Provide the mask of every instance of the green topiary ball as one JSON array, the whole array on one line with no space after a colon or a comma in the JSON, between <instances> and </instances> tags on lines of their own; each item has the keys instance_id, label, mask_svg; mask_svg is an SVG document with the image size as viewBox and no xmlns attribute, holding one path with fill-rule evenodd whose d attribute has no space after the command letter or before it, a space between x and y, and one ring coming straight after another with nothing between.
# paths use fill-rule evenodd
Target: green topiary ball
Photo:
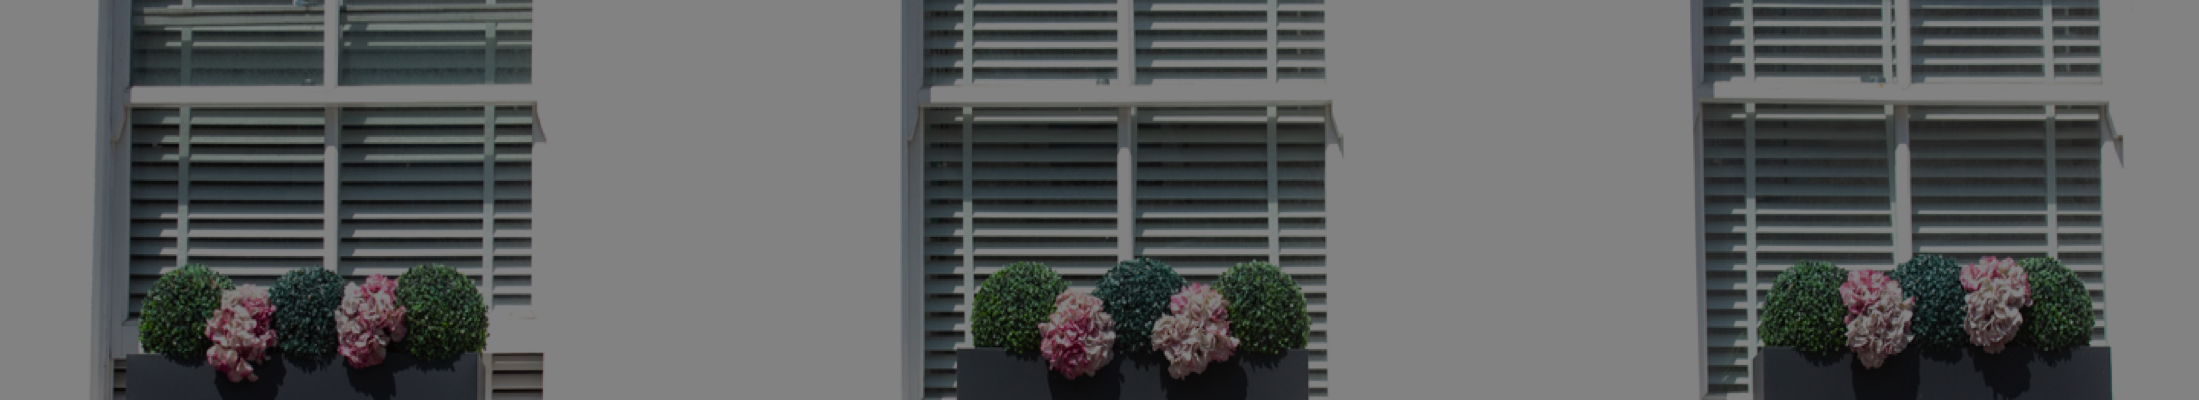
<instances>
[{"instance_id":1,"label":"green topiary ball","mask_svg":"<svg viewBox=\"0 0 2199 400\"><path fill-rule=\"evenodd\" d=\"M1963 327L1966 311L1965 292L1959 280L1961 265L1953 260L1937 254L1920 254L1901 264L1889 276L1897 281L1905 295L1916 299L1911 331L1915 335L1908 347L1919 349L1960 349L1969 345L1969 338Z\"/></svg>"},{"instance_id":2,"label":"green topiary ball","mask_svg":"<svg viewBox=\"0 0 2199 400\"><path fill-rule=\"evenodd\" d=\"M1761 326L1760 335L1766 345L1792 347L1802 351L1820 353L1831 353L1846 350L1846 338L1845 315L1847 311L1840 298L1839 287L1847 278L1847 271L1828 262L1803 261L1778 275L1760 314Z\"/></svg>"},{"instance_id":3,"label":"green topiary ball","mask_svg":"<svg viewBox=\"0 0 2199 400\"><path fill-rule=\"evenodd\" d=\"M1234 265L1225 271L1215 285L1227 301L1231 334L1240 341L1237 349L1257 353L1276 354L1291 349L1300 349L1306 346L1310 332L1310 316L1307 311L1307 302L1300 286L1276 266L1265 262L1256 261Z\"/></svg>"},{"instance_id":4,"label":"green topiary ball","mask_svg":"<svg viewBox=\"0 0 2199 400\"><path fill-rule=\"evenodd\" d=\"M1117 334L1115 348L1134 353L1152 352L1151 333L1154 323L1168 312L1169 299L1186 285L1186 280L1166 264L1150 259L1141 258L1120 262L1108 270L1098 283L1093 294L1103 301L1105 310L1114 320Z\"/></svg>"},{"instance_id":5,"label":"green topiary ball","mask_svg":"<svg viewBox=\"0 0 2199 400\"><path fill-rule=\"evenodd\" d=\"M1036 352L1040 341L1038 325L1047 321L1054 310L1056 297L1068 288L1068 284L1058 274L1042 263L1020 262L1006 266L983 281L974 297L971 332L977 347L1002 347L1011 352Z\"/></svg>"},{"instance_id":6,"label":"green topiary ball","mask_svg":"<svg viewBox=\"0 0 2199 400\"><path fill-rule=\"evenodd\" d=\"M289 271L276 280L269 293L270 300L275 307L273 322L279 349L286 354L314 357L337 352L338 342L334 313L342 300L345 281L341 276L324 268L312 267Z\"/></svg>"},{"instance_id":7,"label":"green topiary ball","mask_svg":"<svg viewBox=\"0 0 2199 400\"><path fill-rule=\"evenodd\" d=\"M222 292L235 288L234 284L225 276L202 264L190 264L163 274L153 286L142 309L139 327L139 340L145 352L184 358L203 358L207 349L212 345L204 330L214 310L219 307Z\"/></svg>"},{"instance_id":8,"label":"green topiary ball","mask_svg":"<svg viewBox=\"0 0 2199 400\"><path fill-rule=\"evenodd\" d=\"M2026 270L2031 287L2032 305L2019 310L2023 321L2018 330L2017 341L2041 350L2049 351L2089 345L2095 316L2090 295L2080 278L2071 270L2052 258L2031 258L2021 260L2017 263Z\"/></svg>"},{"instance_id":9,"label":"green topiary ball","mask_svg":"<svg viewBox=\"0 0 2199 400\"><path fill-rule=\"evenodd\" d=\"M407 336L394 344L393 349L409 353L424 360L441 360L452 359L463 353L478 352L485 348L487 321L486 308L481 294L470 279L453 268L438 264L414 266L399 277L396 292L397 302L405 308L404 321Z\"/></svg>"}]
</instances>

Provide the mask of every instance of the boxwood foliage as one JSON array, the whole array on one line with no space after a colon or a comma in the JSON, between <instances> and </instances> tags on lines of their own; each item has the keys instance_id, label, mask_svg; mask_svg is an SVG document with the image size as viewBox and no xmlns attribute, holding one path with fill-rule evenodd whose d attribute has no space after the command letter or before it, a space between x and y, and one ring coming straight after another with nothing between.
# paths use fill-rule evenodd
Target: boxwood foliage
<instances>
[{"instance_id":1,"label":"boxwood foliage","mask_svg":"<svg viewBox=\"0 0 2199 400\"><path fill-rule=\"evenodd\" d=\"M396 292L397 302L406 309L404 316L406 336L392 347L425 360L443 360L452 359L463 353L480 351L485 347L487 322L486 308L481 294L470 279L453 268L439 264L428 264L413 267L399 277Z\"/></svg>"},{"instance_id":2,"label":"boxwood foliage","mask_svg":"<svg viewBox=\"0 0 2199 400\"><path fill-rule=\"evenodd\" d=\"M1845 350L1846 339L1844 318L1847 311L1840 299L1839 287L1847 278L1847 271L1828 262L1802 261L1777 276L1760 315L1761 324L1760 334L1766 345L1792 347L1802 351L1820 353L1832 353Z\"/></svg>"},{"instance_id":3,"label":"boxwood foliage","mask_svg":"<svg viewBox=\"0 0 2199 400\"><path fill-rule=\"evenodd\" d=\"M1276 266L1265 262L1255 261L1234 265L1226 270L1217 282L1217 290L1227 299L1231 334L1240 341L1238 349L1258 353L1275 354L1306 347L1310 331L1310 317L1307 311L1307 302L1300 286Z\"/></svg>"},{"instance_id":4,"label":"boxwood foliage","mask_svg":"<svg viewBox=\"0 0 2199 400\"><path fill-rule=\"evenodd\" d=\"M983 281L974 297L971 333L977 347L1001 347L1010 352L1037 352L1041 337L1037 325L1047 321L1054 310L1056 297L1068 288L1067 282L1048 266L1035 262L1019 262L1008 265Z\"/></svg>"},{"instance_id":5,"label":"boxwood foliage","mask_svg":"<svg viewBox=\"0 0 2199 400\"><path fill-rule=\"evenodd\" d=\"M2018 261L2028 275L2033 304L2020 310L2023 321L2018 330L2017 341L2041 350L2049 351L2089 345L2094 321L2092 302L2089 292L2076 274L2053 258L2031 258Z\"/></svg>"},{"instance_id":6,"label":"boxwood foliage","mask_svg":"<svg viewBox=\"0 0 2199 400\"><path fill-rule=\"evenodd\" d=\"M1169 299L1186 285L1186 280L1165 263L1145 258L1121 261L1108 270L1098 283L1093 294L1103 301L1105 310L1116 322L1117 343L1114 347L1132 353L1152 352L1151 333L1154 323L1168 312Z\"/></svg>"},{"instance_id":7,"label":"boxwood foliage","mask_svg":"<svg viewBox=\"0 0 2199 400\"><path fill-rule=\"evenodd\" d=\"M139 340L144 351L182 358L203 358L211 343L204 333L206 324L219 304L223 292L235 287L229 278L201 264L190 264L163 274L153 285L142 309L139 330Z\"/></svg>"},{"instance_id":8,"label":"boxwood foliage","mask_svg":"<svg viewBox=\"0 0 2199 400\"><path fill-rule=\"evenodd\" d=\"M1915 335L1908 347L1920 349L1960 349L1969 345L1969 338L1963 327L1966 311L1965 292L1959 280L1961 265L1952 259L1937 254L1920 254L1901 264L1889 276L1898 282L1904 294L1916 300L1911 331Z\"/></svg>"},{"instance_id":9,"label":"boxwood foliage","mask_svg":"<svg viewBox=\"0 0 2199 400\"><path fill-rule=\"evenodd\" d=\"M269 292L270 300L275 307L273 322L279 349L286 354L313 357L335 353L338 346L334 314L342 299L345 280L334 272L316 266L289 271L276 280Z\"/></svg>"}]
</instances>

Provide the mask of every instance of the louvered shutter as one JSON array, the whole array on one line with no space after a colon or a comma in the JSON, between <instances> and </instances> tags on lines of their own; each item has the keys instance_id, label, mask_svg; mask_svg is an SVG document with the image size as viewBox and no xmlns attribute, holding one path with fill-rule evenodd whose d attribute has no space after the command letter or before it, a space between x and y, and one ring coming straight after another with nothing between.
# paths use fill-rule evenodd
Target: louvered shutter
<instances>
[{"instance_id":1,"label":"louvered shutter","mask_svg":"<svg viewBox=\"0 0 2199 400\"><path fill-rule=\"evenodd\" d=\"M2099 191L2099 108L2074 106L1932 107L1917 106L1910 111L1915 239L1917 254L1943 254L1966 264L1984 256L2015 257L2055 257L2079 274L2093 294L2097 316L2104 317L2104 293L2100 284L2103 275ZM2105 344L2104 318L2099 318L2094 333L2095 344Z\"/></svg>"},{"instance_id":2,"label":"louvered shutter","mask_svg":"<svg viewBox=\"0 0 2199 400\"><path fill-rule=\"evenodd\" d=\"M1315 330L1311 338L1315 394L1326 393L1326 260L1323 182L1327 142L1323 107L1176 108L1040 108L976 107L925 109L924 152L924 393L929 399L955 396L954 349L970 346L965 315L973 287L1002 266L1019 261L1043 261L1070 281L1072 290L1090 291L1104 271L1126 257L1151 257L1170 264L1192 281L1212 283L1227 265L1255 260L1276 261L1306 289Z\"/></svg>"},{"instance_id":3,"label":"louvered shutter","mask_svg":"<svg viewBox=\"0 0 2199 400\"><path fill-rule=\"evenodd\" d=\"M531 83L532 4L510 2L450 1L364 0L347 2L342 14L339 84L346 85L516 84Z\"/></svg>"},{"instance_id":4,"label":"louvered shutter","mask_svg":"<svg viewBox=\"0 0 2199 400\"><path fill-rule=\"evenodd\" d=\"M445 264L475 278L494 277L482 283L494 294L492 319L531 306L531 186L532 112L526 107L477 107L415 108L350 107L340 110L341 178L339 214L341 221L338 272L356 279L371 274L394 276L419 264Z\"/></svg>"},{"instance_id":5,"label":"louvered shutter","mask_svg":"<svg viewBox=\"0 0 2199 400\"><path fill-rule=\"evenodd\" d=\"M2098 0L1911 0L1911 25L1914 50L1913 74L1917 82L2098 82L2100 77Z\"/></svg>"},{"instance_id":6,"label":"louvered shutter","mask_svg":"<svg viewBox=\"0 0 2199 400\"><path fill-rule=\"evenodd\" d=\"M1703 111L1705 288L1709 390L1713 393L1747 393L1750 372L1749 359L1761 345L1757 338L1758 309L1777 274L1801 260L1828 261L1850 270L1870 269L1889 270L1895 265L1892 126L1888 125L1890 107L1878 105L1706 104Z\"/></svg>"},{"instance_id":7,"label":"louvered shutter","mask_svg":"<svg viewBox=\"0 0 2199 400\"><path fill-rule=\"evenodd\" d=\"M192 6L183 6L180 0L138 0L132 3L132 86L319 85L323 70L322 35L324 12L320 6L293 6L289 0L262 0L198 1Z\"/></svg>"},{"instance_id":8,"label":"louvered shutter","mask_svg":"<svg viewBox=\"0 0 2199 400\"><path fill-rule=\"evenodd\" d=\"M931 85L961 85L995 83L1061 83L1079 85L1119 84L1134 75L1131 85L1206 82L1317 82L1325 80L1325 5L1323 0L930 0L925 3L925 81Z\"/></svg>"},{"instance_id":9,"label":"louvered shutter","mask_svg":"<svg viewBox=\"0 0 2199 400\"><path fill-rule=\"evenodd\" d=\"M131 144L132 213L129 317L135 319L147 292L160 275L183 264L205 264L242 284L272 285L273 279L291 269L321 264L324 244L323 191L324 117L321 108L291 109L157 108L133 110Z\"/></svg>"},{"instance_id":10,"label":"louvered shutter","mask_svg":"<svg viewBox=\"0 0 2199 400\"><path fill-rule=\"evenodd\" d=\"M1894 45L1894 0L1779 1L1767 0L1712 0L1703 3L1704 77L1710 81L1743 80L1822 81L1833 82L1879 82L1893 75Z\"/></svg>"}]
</instances>

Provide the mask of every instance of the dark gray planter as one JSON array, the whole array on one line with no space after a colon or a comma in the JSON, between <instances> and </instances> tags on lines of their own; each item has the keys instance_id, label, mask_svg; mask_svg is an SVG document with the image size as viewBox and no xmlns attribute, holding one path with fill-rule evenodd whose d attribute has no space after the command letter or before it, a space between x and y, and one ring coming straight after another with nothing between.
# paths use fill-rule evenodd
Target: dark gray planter
<instances>
[{"instance_id":1,"label":"dark gray planter","mask_svg":"<svg viewBox=\"0 0 2199 400\"><path fill-rule=\"evenodd\" d=\"M2109 347L2082 347L2054 352L2041 352L2027 347L2011 346L1998 354L1985 354L1981 348L1971 347L1957 351L1908 351L1889 357L1879 369L1866 369L1848 352L1825 355L1802 352L1789 347L1765 347L1753 361L1756 373L1751 377L1756 400L1907 399L1955 400L2052 399L2112 399Z\"/></svg>"},{"instance_id":2,"label":"dark gray planter","mask_svg":"<svg viewBox=\"0 0 2199 400\"><path fill-rule=\"evenodd\" d=\"M478 353L466 353L453 360L422 362L408 354L391 352L381 364L362 369L351 369L339 356L332 354L316 359L283 356L271 351L268 359L254 366L258 381L231 382L201 357L179 360L156 354L132 354L127 357L128 396L138 400L266 400L270 399L387 400L476 400L481 397L480 359Z\"/></svg>"},{"instance_id":3,"label":"dark gray planter","mask_svg":"<svg viewBox=\"0 0 2199 400\"><path fill-rule=\"evenodd\" d=\"M1094 375L1068 379L1049 369L1044 358L1035 353L1015 354L1000 348L961 349L957 353L957 396L964 400L1016 400L1049 399L1055 400L1118 399L1269 399L1292 400L1309 398L1309 360L1307 350L1291 350L1279 355L1262 355L1241 353L1227 362L1210 364L1204 372L1178 380L1168 376L1166 359L1158 354L1127 355L1118 353L1113 360Z\"/></svg>"}]
</instances>

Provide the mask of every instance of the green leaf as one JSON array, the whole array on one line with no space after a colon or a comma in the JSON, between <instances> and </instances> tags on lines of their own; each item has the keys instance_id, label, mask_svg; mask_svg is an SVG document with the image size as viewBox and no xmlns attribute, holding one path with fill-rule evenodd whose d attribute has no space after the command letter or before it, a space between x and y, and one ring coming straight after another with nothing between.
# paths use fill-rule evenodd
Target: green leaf
<instances>
[{"instance_id":1,"label":"green leaf","mask_svg":"<svg viewBox=\"0 0 2199 400\"><path fill-rule=\"evenodd\" d=\"M1847 271L1830 263L1814 261L1802 261L1777 276L1762 309L1759 333L1766 345L1792 347L1805 352L1828 353L1844 351L1846 347L1844 318L1846 310L1839 300L1839 286L1846 280Z\"/></svg>"}]
</instances>

